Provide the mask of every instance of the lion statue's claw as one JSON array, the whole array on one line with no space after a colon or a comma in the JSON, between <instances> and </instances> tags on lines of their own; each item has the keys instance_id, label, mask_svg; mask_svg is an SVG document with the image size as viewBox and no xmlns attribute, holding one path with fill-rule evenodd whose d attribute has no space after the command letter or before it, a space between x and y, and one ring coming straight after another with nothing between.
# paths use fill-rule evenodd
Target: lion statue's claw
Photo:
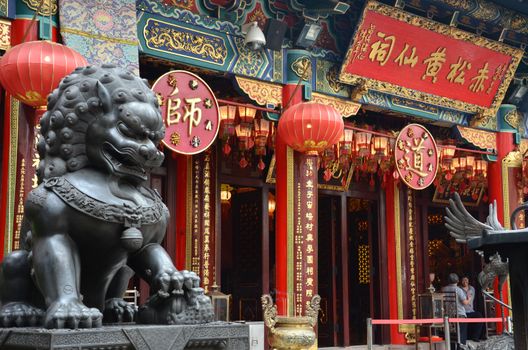
<instances>
[{"instance_id":1,"label":"lion statue's claw","mask_svg":"<svg viewBox=\"0 0 528 350\"><path fill-rule=\"evenodd\" d=\"M134 322L137 311L137 306L131 304L127 302L120 298L114 298L106 300L105 304L105 308L103 313L104 317L103 319L105 323L115 323L130 322Z\"/></svg>"},{"instance_id":2,"label":"lion statue's claw","mask_svg":"<svg viewBox=\"0 0 528 350\"><path fill-rule=\"evenodd\" d=\"M102 326L102 320L103 316L99 310L95 308L89 308L80 302L75 300L68 301L58 301L50 305L47 311L44 323L46 328L59 328L57 329L68 328L74 329L81 328L94 328Z\"/></svg>"},{"instance_id":3,"label":"lion statue's claw","mask_svg":"<svg viewBox=\"0 0 528 350\"><path fill-rule=\"evenodd\" d=\"M184 282L184 278L181 272L174 270L166 270L157 274L153 281L152 288L157 291L158 295L163 298L166 298L173 294L181 294L184 292L182 290Z\"/></svg>"},{"instance_id":4,"label":"lion statue's claw","mask_svg":"<svg viewBox=\"0 0 528 350\"><path fill-rule=\"evenodd\" d=\"M157 291L158 296L162 298L167 298L173 295L184 295L184 289L190 291L195 288L199 287L200 280L196 273L185 270L180 271L168 269L157 274L153 279L152 288Z\"/></svg>"},{"instance_id":5,"label":"lion statue's claw","mask_svg":"<svg viewBox=\"0 0 528 350\"><path fill-rule=\"evenodd\" d=\"M2 306L0 310L0 325L5 328L14 327L35 327L41 325L44 315L44 311L31 305L21 302L11 302L13 303L8 303Z\"/></svg>"}]
</instances>

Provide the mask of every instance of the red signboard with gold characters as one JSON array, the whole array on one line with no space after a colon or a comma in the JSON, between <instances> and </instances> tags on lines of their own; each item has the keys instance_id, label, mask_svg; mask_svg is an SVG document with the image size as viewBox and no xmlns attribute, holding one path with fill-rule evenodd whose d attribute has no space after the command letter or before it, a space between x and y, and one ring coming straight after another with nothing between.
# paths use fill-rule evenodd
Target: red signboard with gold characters
<instances>
[{"instance_id":1,"label":"red signboard with gold characters","mask_svg":"<svg viewBox=\"0 0 528 350\"><path fill-rule=\"evenodd\" d=\"M402 180L411 188L417 190L421 190L427 188L435 179L438 167L438 152L435 141L427 129L421 125L417 124L410 124L403 128L400 132L396 140L394 153L396 168Z\"/></svg>"},{"instance_id":2,"label":"red signboard with gold characters","mask_svg":"<svg viewBox=\"0 0 528 350\"><path fill-rule=\"evenodd\" d=\"M522 51L499 42L494 41L408 13L393 7L371 1L367 4L341 70L340 81L351 84L364 84L363 87L376 90L427 103L469 112L483 112L487 114L494 114L502 100L509 83L522 56Z\"/></svg>"},{"instance_id":3,"label":"red signboard with gold characters","mask_svg":"<svg viewBox=\"0 0 528 350\"><path fill-rule=\"evenodd\" d=\"M162 141L165 146L177 153L189 155L200 153L205 150L214 142L219 130L219 109L217 101L210 87L198 76L190 72L175 70L162 75L154 84L152 88L156 95L162 112L162 116L166 129L165 137Z\"/></svg>"}]
</instances>

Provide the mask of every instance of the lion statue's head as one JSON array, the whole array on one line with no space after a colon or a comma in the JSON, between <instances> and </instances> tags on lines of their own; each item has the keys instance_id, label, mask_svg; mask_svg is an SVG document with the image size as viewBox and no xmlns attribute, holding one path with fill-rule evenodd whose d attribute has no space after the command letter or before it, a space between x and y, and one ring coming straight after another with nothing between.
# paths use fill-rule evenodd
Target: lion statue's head
<instances>
[{"instance_id":1,"label":"lion statue's head","mask_svg":"<svg viewBox=\"0 0 528 350\"><path fill-rule=\"evenodd\" d=\"M41 159L38 171L39 180L63 175L68 172L73 172L86 167L90 167L138 182L146 180L150 169L160 166L165 156L157 147L165 132L157 99L145 80L141 79L130 72L112 65L104 65L100 67L90 66L78 68L62 80L59 86L48 98L48 107L40 122L41 134L38 144L38 151Z\"/></svg>"}]
</instances>

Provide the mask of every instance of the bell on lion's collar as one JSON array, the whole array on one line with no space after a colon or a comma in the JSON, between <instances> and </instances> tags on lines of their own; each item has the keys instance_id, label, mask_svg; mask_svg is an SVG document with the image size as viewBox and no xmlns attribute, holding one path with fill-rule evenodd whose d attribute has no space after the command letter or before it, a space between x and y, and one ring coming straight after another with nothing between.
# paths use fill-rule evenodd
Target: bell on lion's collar
<instances>
[{"instance_id":1,"label":"bell on lion's collar","mask_svg":"<svg viewBox=\"0 0 528 350\"><path fill-rule=\"evenodd\" d=\"M123 248L129 252L133 252L141 248L143 244L143 236L140 230L134 227L130 227L123 231L120 238Z\"/></svg>"}]
</instances>

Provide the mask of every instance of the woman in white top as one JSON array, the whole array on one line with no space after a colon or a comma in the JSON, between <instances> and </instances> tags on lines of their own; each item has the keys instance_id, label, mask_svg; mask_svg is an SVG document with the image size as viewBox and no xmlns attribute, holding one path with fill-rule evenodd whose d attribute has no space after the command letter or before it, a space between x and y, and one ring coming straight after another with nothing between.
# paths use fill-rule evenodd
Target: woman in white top
<instances>
[{"instance_id":1,"label":"woman in white top","mask_svg":"<svg viewBox=\"0 0 528 350\"><path fill-rule=\"evenodd\" d=\"M463 305L466 312L466 317L471 318L482 318L482 314L479 312L474 310L474 305L475 291L474 287L469 284L469 278L465 275L461 280L461 285L460 289L465 293L465 301L463 301ZM482 323L469 323L468 326L468 338L474 341L479 341L480 339L484 324Z\"/></svg>"}]
</instances>

